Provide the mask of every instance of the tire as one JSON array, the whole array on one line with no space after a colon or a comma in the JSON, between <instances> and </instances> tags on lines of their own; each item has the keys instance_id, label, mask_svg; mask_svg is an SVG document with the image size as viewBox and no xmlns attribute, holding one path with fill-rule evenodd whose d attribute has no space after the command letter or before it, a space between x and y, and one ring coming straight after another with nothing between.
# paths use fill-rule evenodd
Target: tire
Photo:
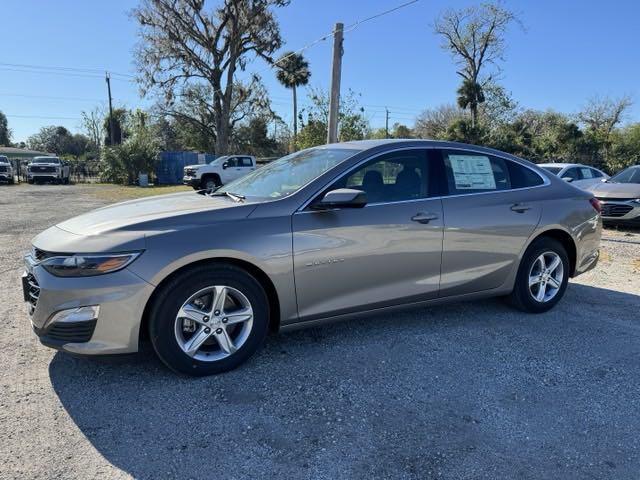
<instances>
[{"instance_id":1,"label":"tire","mask_svg":"<svg viewBox=\"0 0 640 480\"><path fill-rule=\"evenodd\" d=\"M567 287L570 270L570 265L567 252L561 243L553 239L544 237L534 241L529 247L521 260L513 292L508 298L511 304L520 310L531 313L542 313L551 309L562 299ZM559 260L558 266L548 274L548 269L553 266L556 259ZM534 283L530 286L530 277Z\"/></svg>"},{"instance_id":2,"label":"tire","mask_svg":"<svg viewBox=\"0 0 640 480\"><path fill-rule=\"evenodd\" d=\"M236 368L252 356L260 347L267 335L269 322L269 307L266 293L258 281L244 270L228 264L209 264L188 269L172 279L158 291L150 311L149 336L154 349L161 361L174 371L191 376L202 376L222 373ZM215 286L226 286L226 304L217 315L213 303L218 296L219 290ZM197 307L200 312L206 312L210 317L199 317L198 323L178 315L185 308L194 313ZM206 340L190 355L186 353L191 343L198 335ZM247 311L247 303L252 315L240 314ZM249 321L238 321L249 316L253 317ZM221 346L227 341L227 352ZM228 319L239 322L225 324ZM206 292L200 297L201 292Z\"/></svg>"},{"instance_id":3,"label":"tire","mask_svg":"<svg viewBox=\"0 0 640 480\"><path fill-rule=\"evenodd\" d=\"M220 179L217 175L209 175L202 178L201 184L201 189L205 189L209 191L213 191L214 190L222 185Z\"/></svg>"},{"instance_id":4,"label":"tire","mask_svg":"<svg viewBox=\"0 0 640 480\"><path fill-rule=\"evenodd\" d=\"M10 185L14 185L15 181L12 177L11 179L8 180L8 184Z\"/></svg>"},{"instance_id":5,"label":"tire","mask_svg":"<svg viewBox=\"0 0 640 480\"><path fill-rule=\"evenodd\" d=\"M34 184L34 180L32 179L28 179L28 184Z\"/></svg>"}]
</instances>

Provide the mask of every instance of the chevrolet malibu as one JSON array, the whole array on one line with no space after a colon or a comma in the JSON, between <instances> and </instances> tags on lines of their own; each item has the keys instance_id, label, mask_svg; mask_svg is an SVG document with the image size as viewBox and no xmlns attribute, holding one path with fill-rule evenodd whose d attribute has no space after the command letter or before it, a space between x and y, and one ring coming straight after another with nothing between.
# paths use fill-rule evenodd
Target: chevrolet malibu
<instances>
[{"instance_id":1,"label":"chevrolet malibu","mask_svg":"<svg viewBox=\"0 0 640 480\"><path fill-rule=\"evenodd\" d=\"M191 375L206 375L230 370L250 358L270 332L320 324L326 321L391 312L396 309L504 295L521 311L539 313L551 309L564 295L569 278L593 268L597 262L602 224L597 199L526 161L491 149L454 143L409 140L347 142L313 148L288 155L211 193L191 192L131 201L105 207L58 224L35 237L23 277L23 288L33 328L44 345L83 356L137 352L141 339L149 338L159 358L175 371Z\"/></svg>"}]
</instances>

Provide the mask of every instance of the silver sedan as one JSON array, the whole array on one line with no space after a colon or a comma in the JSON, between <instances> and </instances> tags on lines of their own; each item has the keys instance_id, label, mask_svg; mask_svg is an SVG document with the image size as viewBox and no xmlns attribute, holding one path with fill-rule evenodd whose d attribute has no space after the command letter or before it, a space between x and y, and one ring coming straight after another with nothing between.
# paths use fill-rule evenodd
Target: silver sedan
<instances>
[{"instance_id":1,"label":"silver sedan","mask_svg":"<svg viewBox=\"0 0 640 480\"><path fill-rule=\"evenodd\" d=\"M76 354L95 355L137 352L140 340L149 339L161 360L176 371L191 375L205 375L230 370L252 356L269 332L313 325L323 322L411 307L503 295L523 312L541 313L551 308L563 297L569 278L593 268L597 263L601 229L600 204L591 195L524 160L487 148L444 142L387 140L354 142L322 146L290 154L212 193L190 192L120 203L71 219L38 234L26 259L23 289L34 330L43 344Z\"/></svg>"}]
</instances>

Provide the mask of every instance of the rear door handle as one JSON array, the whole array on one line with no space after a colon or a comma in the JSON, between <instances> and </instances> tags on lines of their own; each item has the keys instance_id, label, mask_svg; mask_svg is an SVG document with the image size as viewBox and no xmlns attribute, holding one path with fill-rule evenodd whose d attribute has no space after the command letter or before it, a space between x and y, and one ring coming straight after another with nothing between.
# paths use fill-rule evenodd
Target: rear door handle
<instances>
[{"instance_id":1,"label":"rear door handle","mask_svg":"<svg viewBox=\"0 0 640 480\"><path fill-rule=\"evenodd\" d=\"M510 209L515 212L519 213L523 213L531 209L531 207L525 204L518 203L511 205Z\"/></svg>"},{"instance_id":2,"label":"rear door handle","mask_svg":"<svg viewBox=\"0 0 640 480\"><path fill-rule=\"evenodd\" d=\"M426 224L433 220L435 220L439 218L439 216L434 213L420 212L415 215L411 217L411 220L419 223Z\"/></svg>"}]
</instances>

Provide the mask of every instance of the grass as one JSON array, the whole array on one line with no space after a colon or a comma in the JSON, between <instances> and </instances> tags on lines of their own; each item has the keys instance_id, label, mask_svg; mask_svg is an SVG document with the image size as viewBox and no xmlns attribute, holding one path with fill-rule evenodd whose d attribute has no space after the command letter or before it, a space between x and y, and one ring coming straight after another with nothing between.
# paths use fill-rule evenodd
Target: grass
<instances>
[{"instance_id":1,"label":"grass","mask_svg":"<svg viewBox=\"0 0 640 480\"><path fill-rule=\"evenodd\" d=\"M139 198L180 192L193 191L191 187L182 185L154 186L145 187L129 186L122 186L110 184L89 184L94 191L91 193L100 199L112 202L116 202Z\"/></svg>"}]
</instances>

